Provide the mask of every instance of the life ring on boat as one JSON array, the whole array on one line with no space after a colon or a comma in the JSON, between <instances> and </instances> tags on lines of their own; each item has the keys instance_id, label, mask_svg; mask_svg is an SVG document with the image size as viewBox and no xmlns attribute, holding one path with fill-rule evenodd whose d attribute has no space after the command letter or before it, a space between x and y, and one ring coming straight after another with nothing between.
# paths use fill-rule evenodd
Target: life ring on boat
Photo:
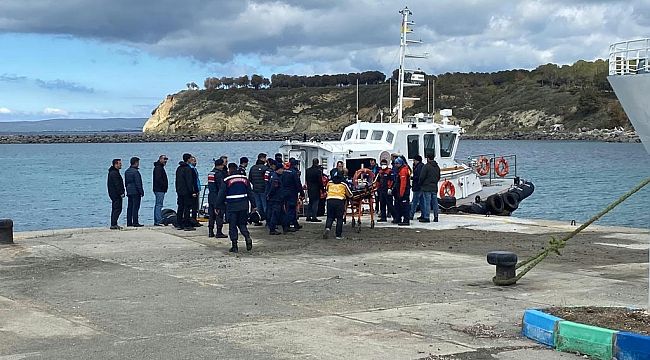
<instances>
[{"instance_id":1,"label":"life ring on boat","mask_svg":"<svg viewBox=\"0 0 650 360\"><path fill-rule=\"evenodd\" d=\"M483 156L482 156L478 159L477 164L477 166L476 170L479 175L483 176L488 174L490 170L490 161L487 157Z\"/></svg>"},{"instance_id":2,"label":"life ring on boat","mask_svg":"<svg viewBox=\"0 0 650 360\"><path fill-rule=\"evenodd\" d=\"M355 187L358 187L361 176L364 175L366 176L368 180L367 184L372 184L374 183L375 175L370 169L366 168L361 168L355 172L352 179L353 183Z\"/></svg>"},{"instance_id":3,"label":"life ring on boat","mask_svg":"<svg viewBox=\"0 0 650 360\"><path fill-rule=\"evenodd\" d=\"M495 165L495 171L497 175L501 177L505 177L509 172L509 164L507 160L503 157L501 157L496 160Z\"/></svg>"},{"instance_id":4,"label":"life ring on boat","mask_svg":"<svg viewBox=\"0 0 650 360\"><path fill-rule=\"evenodd\" d=\"M440 198L447 197L454 197L455 195L455 188L452 182L448 180L446 180L441 184L439 193L440 197Z\"/></svg>"}]
</instances>

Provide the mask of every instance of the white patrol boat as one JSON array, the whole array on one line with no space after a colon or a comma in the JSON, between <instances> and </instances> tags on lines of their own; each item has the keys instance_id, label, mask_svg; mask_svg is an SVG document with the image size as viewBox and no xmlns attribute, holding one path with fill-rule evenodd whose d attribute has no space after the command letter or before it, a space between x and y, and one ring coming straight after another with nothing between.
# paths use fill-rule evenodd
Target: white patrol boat
<instances>
[{"instance_id":1,"label":"white patrol boat","mask_svg":"<svg viewBox=\"0 0 650 360\"><path fill-rule=\"evenodd\" d=\"M438 194L440 198L454 198L451 205L462 204L471 204L475 207L474 212L466 208L463 212L508 214L517 208L519 202L533 191L525 191L526 196L520 196L514 204L512 196L507 199L498 194L506 191L514 185L520 185L519 179L516 175L516 157L513 155L498 157L494 154L480 155L470 158L466 163L456 162L455 155L463 129L449 120L453 110L446 109L440 110L441 122L434 122L434 114L416 114L412 116L404 116L404 102L421 100L417 98L404 96L404 88L412 86L421 86L425 81L424 73L419 70L405 70L405 59L427 57L407 52L409 45L422 42L408 38L414 24L408 17L413 14L407 7L399 12L402 16L401 32L399 76L397 90L397 103L387 122L367 122L358 120L345 128L339 141L321 141L317 139L302 141L288 140L279 148L285 159L294 158L299 162L301 169L305 169L312 164L312 160L316 158L325 169L335 168L337 161L342 161L347 169L350 177L362 167L368 168L370 159L375 159L378 165L382 159L387 159L390 164L391 154L399 154L406 157L412 169L414 156L419 155L426 159L429 154L433 154L441 169L441 177ZM487 203L478 199L477 195L483 199L499 197L499 199L488 199ZM504 198L510 206L503 207ZM481 209L476 208L475 204L483 205ZM487 205L494 202L492 210ZM304 182L304 170L301 178ZM441 206L449 202L442 201Z\"/></svg>"}]
</instances>

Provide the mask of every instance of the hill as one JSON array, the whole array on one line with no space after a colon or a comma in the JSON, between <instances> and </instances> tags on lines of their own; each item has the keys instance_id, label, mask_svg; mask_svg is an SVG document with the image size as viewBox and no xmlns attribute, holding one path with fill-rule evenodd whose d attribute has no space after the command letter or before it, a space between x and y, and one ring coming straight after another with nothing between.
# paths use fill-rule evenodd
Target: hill
<instances>
[{"instance_id":1,"label":"hill","mask_svg":"<svg viewBox=\"0 0 650 360\"><path fill-rule=\"evenodd\" d=\"M470 133L496 134L516 131L531 132L550 129L553 124L563 124L566 129L629 127L627 118L606 79L607 61L598 60L594 62L579 61L572 65L559 66L552 64L543 65L534 70L512 70L489 73L450 73L426 77L435 84L435 109L449 108L454 110L454 121L458 122ZM356 106L356 87L349 85L318 87L319 82L312 80L319 77L293 77L279 74L271 78L283 77L294 81L283 81L281 85L271 83L269 88L252 88L246 85L184 91L168 96L154 111L144 127L145 132L172 134L195 133L307 133L336 132L354 121ZM380 121L380 111L389 114L389 83L383 82L359 86L359 118L366 121ZM406 115L427 111L427 85L405 89L408 96L418 96L423 100L407 104ZM393 82L393 106L395 105L396 89Z\"/></svg>"}]
</instances>

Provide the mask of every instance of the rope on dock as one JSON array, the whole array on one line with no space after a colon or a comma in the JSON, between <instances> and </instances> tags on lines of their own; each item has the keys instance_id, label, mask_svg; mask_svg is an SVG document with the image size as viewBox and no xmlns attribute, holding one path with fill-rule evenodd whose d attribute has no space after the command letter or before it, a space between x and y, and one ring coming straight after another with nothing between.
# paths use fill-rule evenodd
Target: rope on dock
<instances>
[{"instance_id":1,"label":"rope on dock","mask_svg":"<svg viewBox=\"0 0 650 360\"><path fill-rule=\"evenodd\" d=\"M497 285L513 285L527 273L547 257L552 252L560 256L560 249L562 249L566 246L566 242L616 207L637 192L650 183L650 176L640 182L639 184L606 207L602 211L595 215L582 225L564 237L559 239L552 237L547 248L538 254L524 261L520 262L516 265L516 270L524 267L514 278L497 280L495 276L492 281Z\"/></svg>"}]
</instances>

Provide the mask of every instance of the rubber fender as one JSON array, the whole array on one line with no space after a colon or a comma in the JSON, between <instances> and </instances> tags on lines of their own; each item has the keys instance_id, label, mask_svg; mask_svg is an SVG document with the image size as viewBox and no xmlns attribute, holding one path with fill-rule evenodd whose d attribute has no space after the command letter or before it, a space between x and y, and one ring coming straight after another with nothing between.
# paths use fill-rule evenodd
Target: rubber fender
<instances>
[{"instance_id":1,"label":"rubber fender","mask_svg":"<svg viewBox=\"0 0 650 360\"><path fill-rule=\"evenodd\" d=\"M501 197L502 197L505 209L511 212L517 209L518 207L519 202L518 200L518 196L510 192L506 192L501 195Z\"/></svg>"},{"instance_id":2,"label":"rubber fender","mask_svg":"<svg viewBox=\"0 0 650 360\"><path fill-rule=\"evenodd\" d=\"M513 266L517 264L518 259L516 254L511 252L505 251L492 251L487 254L487 262L492 265L509 266Z\"/></svg>"},{"instance_id":3,"label":"rubber fender","mask_svg":"<svg viewBox=\"0 0 650 360\"><path fill-rule=\"evenodd\" d=\"M161 211L161 215L164 217L168 214L172 214L176 215L176 211L172 209L164 209Z\"/></svg>"},{"instance_id":4,"label":"rubber fender","mask_svg":"<svg viewBox=\"0 0 650 360\"><path fill-rule=\"evenodd\" d=\"M517 187L510 188L507 192L513 194L519 203L524 197L524 193L523 189L517 186Z\"/></svg>"},{"instance_id":5,"label":"rubber fender","mask_svg":"<svg viewBox=\"0 0 650 360\"><path fill-rule=\"evenodd\" d=\"M446 210L456 206L456 198L454 197L443 197L438 200L439 208Z\"/></svg>"},{"instance_id":6,"label":"rubber fender","mask_svg":"<svg viewBox=\"0 0 650 360\"><path fill-rule=\"evenodd\" d=\"M177 219L176 214L168 214L168 216L162 218L164 219L161 220L161 224L166 225L176 225Z\"/></svg>"},{"instance_id":7,"label":"rubber fender","mask_svg":"<svg viewBox=\"0 0 650 360\"><path fill-rule=\"evenodd\" d=\"M518 187L521 188L521 189L523 193L523 197L520 198L520 201L530 196L534 191L535 187L533 183L531 182L525 182Z\"/></svg>"},{"instance_id":8,"label":"rubber fender","mask_svg":"<svg viewBox=\"0 0 650 360\"><path fill-rule=\"evenodd\" d=\"M503 212L505 208L504 202L503 199L500 194L494 194L490 196L489 196L486 201L488 208L492 214L499 214Z\"/></svg>"}]
</instances>

